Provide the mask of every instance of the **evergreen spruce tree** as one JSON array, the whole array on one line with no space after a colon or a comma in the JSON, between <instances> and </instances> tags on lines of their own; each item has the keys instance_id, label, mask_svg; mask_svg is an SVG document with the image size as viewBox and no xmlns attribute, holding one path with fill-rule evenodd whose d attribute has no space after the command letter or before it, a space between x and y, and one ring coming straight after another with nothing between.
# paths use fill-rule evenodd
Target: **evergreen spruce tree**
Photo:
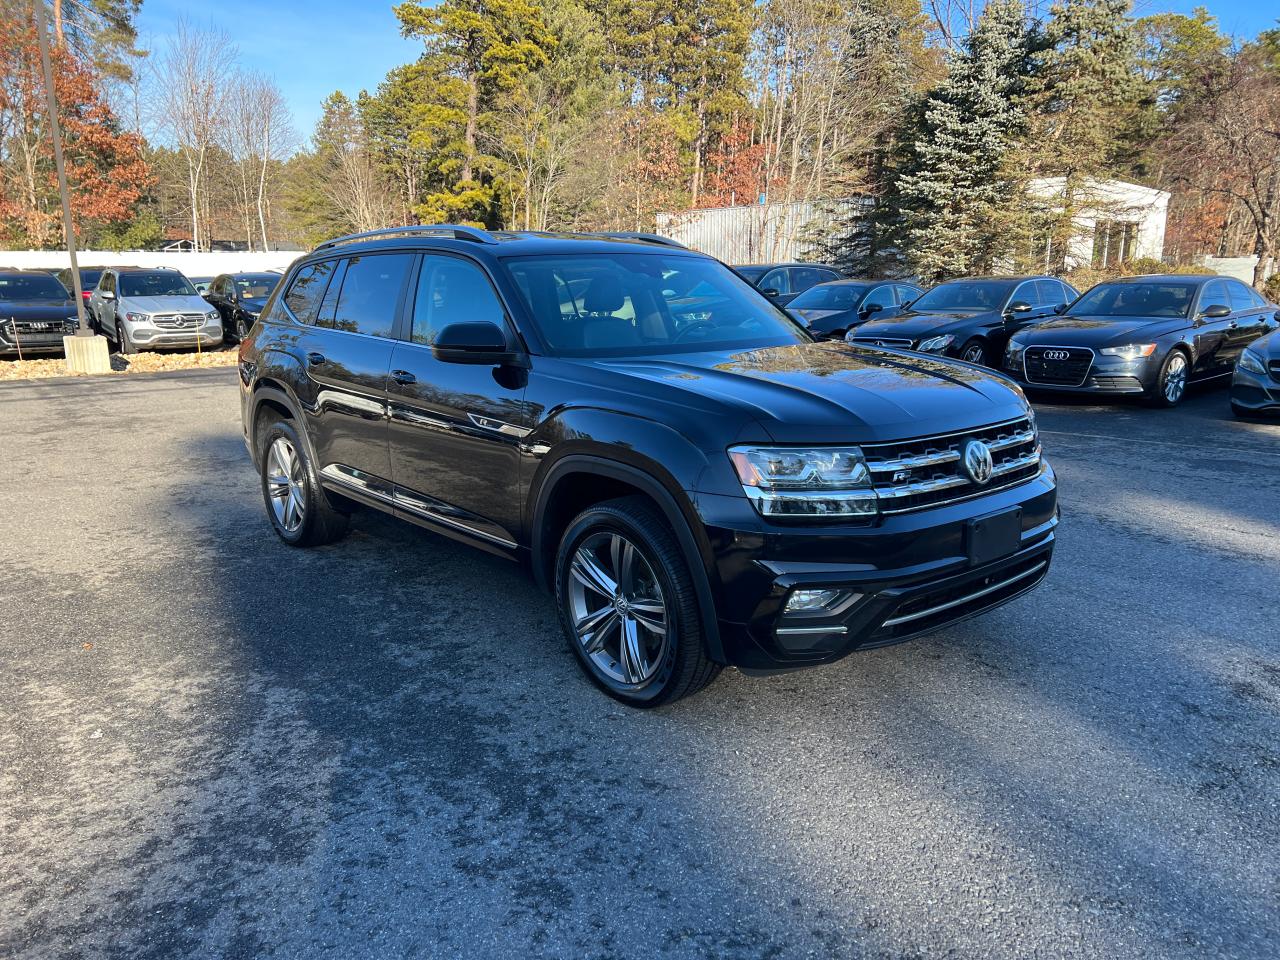
<instances>
[{"instance_id":1,"label":"evergreen spruce tree","mask_svg":"<svg viewBox=\"0 0 1280 960\"><path fill-rule=\"evenodd\" d=\"M965 274L988 272L1014 255L1025 208L1025 184L1012 157L1025 136L1026 118L1021 105L1027 68L1029 38L1022 0L990 0L962 51L951 59L946 79L926 97L916 116L918 132L908 148L908 156L897 182L903 251L909 264L923 280L934 282Z\"/></svg>"}]
</instances>

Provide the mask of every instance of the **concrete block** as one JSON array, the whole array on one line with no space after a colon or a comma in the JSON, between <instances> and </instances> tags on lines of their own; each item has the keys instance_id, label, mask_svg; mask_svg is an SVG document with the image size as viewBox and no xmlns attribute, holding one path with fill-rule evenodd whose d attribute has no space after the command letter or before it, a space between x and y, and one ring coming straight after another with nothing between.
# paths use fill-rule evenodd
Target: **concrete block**
<instances>
[{"instance_id":1,"label":"concrete block","mask_svg":"<svg viewBox=\"0 0 1280 960\"><path fill-rule=\"evenodd\" d=\"M104 374L111 372L107 340L101 336L90 336L70 335L63 338L66 365L69 373Z\"/></svg>"}]
</instances>

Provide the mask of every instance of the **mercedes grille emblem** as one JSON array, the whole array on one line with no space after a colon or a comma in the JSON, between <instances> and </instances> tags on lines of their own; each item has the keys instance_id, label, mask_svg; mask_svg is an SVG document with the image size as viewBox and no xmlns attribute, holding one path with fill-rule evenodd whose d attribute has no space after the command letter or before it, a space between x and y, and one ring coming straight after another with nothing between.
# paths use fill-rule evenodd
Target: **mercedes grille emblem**
<instances>
[{"instance_id":1,"label":"mercedes grille emblem","mask_svg":"<svg viewBox=\"0 0 1280 960\"><path fill-rule=\"evenodd\" d=\"M984 485L989 482L992 476L994 467L991 451L987 445L978 439L971 439L965 445L963 452L963 467L966 473L975 484Z\"/></svg>"}]
</instances>

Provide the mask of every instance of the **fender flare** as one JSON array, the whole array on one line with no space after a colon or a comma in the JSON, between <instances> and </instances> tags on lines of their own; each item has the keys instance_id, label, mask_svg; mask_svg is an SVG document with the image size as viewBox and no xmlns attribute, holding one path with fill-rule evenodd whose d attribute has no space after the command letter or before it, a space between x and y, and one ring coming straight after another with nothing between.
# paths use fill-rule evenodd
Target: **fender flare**
<instances>
[{"instance_id":1,"label":"fender flare","mask_svg":"<svg viewBox=\"0 0 1280 960\"><path fill-rule=\"evenodd\" d=\"M312 462L316 462L315 453L308 430L305 429L305 423L300 404L285 388L274 381L253 385L248 413L247 434L251 447L251 453L255 468L259 466L257 459L256 438L252 434L253 428L257 421L260 409L264 401L271 400L285 407L290 413L292 418L299 427L297 433L307 447L307 452Z\"/></svg>"},{"instance_id":2,"label":"fender flare","mask_svg":"<svg viewBox=\"0 0 1280 960\"><path fill-rule=\"evenodd\" d=\"M543 554L543 522L546 506L560 479L566 474L576 472L590 473L624 482L636 487L652 499L661 511L672 529L690 572L699 605L700 623L708 655L717 662L726 663L716 612L716 607L708 573L688 519L671 493L656 477L635 466L607 458L585 454L569 454L556 461L547 472L537 492L531 527L531 564L537 584L544 589L551 589L545 565L538 560Z\"/></svg>"}]
</instances>

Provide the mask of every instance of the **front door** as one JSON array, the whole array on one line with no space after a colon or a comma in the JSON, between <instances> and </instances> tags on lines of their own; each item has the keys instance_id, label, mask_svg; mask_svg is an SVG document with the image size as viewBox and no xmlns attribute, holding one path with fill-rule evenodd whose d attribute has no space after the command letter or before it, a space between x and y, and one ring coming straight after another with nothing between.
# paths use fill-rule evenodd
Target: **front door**
<instances>
[{"instance_id":1,"label":"front door","mask_svg":"<svg viewBox=\"0 0 1280 960\"><path fill-rule=\"evenodd\" d=\"M533 424L524 402L525 370L443 362L432 356L431 344L442 327L457 322L491 321L511 333L511 325L489 278L479 265L461 257L433 253L422 256L413 293L408 337L394 347L389 384L390 446L397 500L411 512L505 548L515 546L522 508L519 479L520 445Z\"/></svg>"},{"instance_id":2,"label":"front door","mask_svg":"<svg viewBox=\"0 0 1280 960\"><path fill-rule=\"evenodd\" d=\"M1193 315L1195 324L1194 334L1198 357L1192 374L1198 378L1212 376L1230 371L1232 364L1230 357L1230 342L1232 318L1228 316L1213 318L1203 316L1204 311L1210 306L1221 305L1230 308L1230 296L1224 280L1216 279L1206 283L1202 289Z\"/></svg>"}]
</instances>

